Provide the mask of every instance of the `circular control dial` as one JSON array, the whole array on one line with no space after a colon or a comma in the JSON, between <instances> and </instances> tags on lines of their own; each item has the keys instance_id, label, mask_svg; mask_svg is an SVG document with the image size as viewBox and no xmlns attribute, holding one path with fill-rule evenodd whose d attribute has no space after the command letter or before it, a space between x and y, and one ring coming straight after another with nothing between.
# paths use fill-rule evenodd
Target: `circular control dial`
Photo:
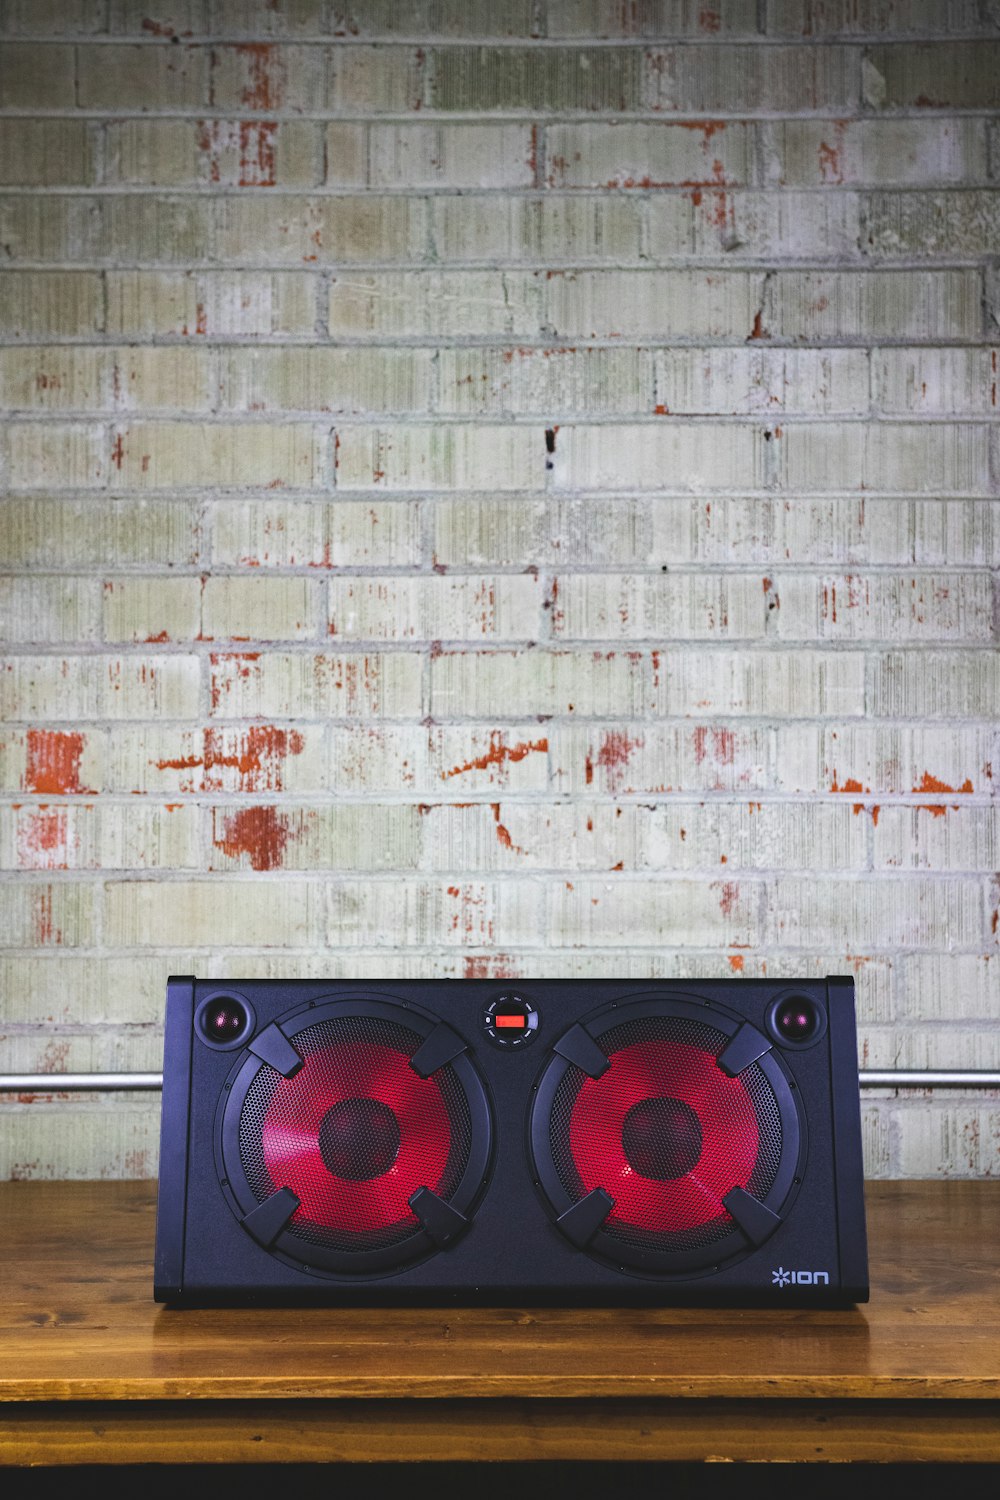
<instances>
[{"instance_id":1,"label":"circular control dial","mask_svg":"<svg viewBox=\"0 0 1000 1500\"><path fill-rule=\"evenodd\" d=\"M539 1015L535 1006L522 995L508 991L492 1001L484 1011L484 1025L488 1037L497 1046L506 1049L524 1048L538 1035Z\"/></svg>"}]
</instances>

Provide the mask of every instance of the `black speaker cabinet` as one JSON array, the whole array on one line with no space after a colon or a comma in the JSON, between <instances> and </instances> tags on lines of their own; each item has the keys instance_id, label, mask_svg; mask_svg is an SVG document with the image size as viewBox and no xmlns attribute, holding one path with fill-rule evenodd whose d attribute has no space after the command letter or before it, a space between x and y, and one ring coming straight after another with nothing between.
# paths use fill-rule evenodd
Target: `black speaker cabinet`
<instances>
[{"instance_id":1,"label":"black speaker cabinet","mask_svg":"<svg viewBox=\"0 0 1000 1500\"><path fill-rule=\"evenodd\" d=\"M853 981L847 977L790 983L758 980L675 981L208 981L179 976L168 980L155 1294L160 1301L473 1302L731 1303L841 1305L868 1297Z\"/></svg>"}]
</instances>

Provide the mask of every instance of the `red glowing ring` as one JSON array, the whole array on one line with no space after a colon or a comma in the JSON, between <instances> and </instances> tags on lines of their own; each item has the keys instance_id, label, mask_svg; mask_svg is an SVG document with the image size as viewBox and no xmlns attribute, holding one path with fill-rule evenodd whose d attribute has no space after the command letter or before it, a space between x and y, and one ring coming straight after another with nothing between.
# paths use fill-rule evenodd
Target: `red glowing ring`
<instances>
[{"instance_id":1,"label":"red glowing ring","mask_svg":"<svg viewBox=\"0 0 1000 1500\"><path fill-rule=\"evenodd\" d=\"M730 1078L719 1069L714 1054L686 1043L653 1040L639 1042L612 1053L610 1068L596 1080L586 1076L572 1108L569 1131L571 1153L585 1193L601 1186L616 1200L607 1222L618 1221L658 1233L689 1230L728 1214L721 1198L735 1186L746 1187L758 1159L759 1137L756 1113L751 1097L738 1077ZM632 1169L621 1142L626 1115L638 1102L659 1097L679 1099L695 1113L703 1136L699 1160L682 1176L667 1181L644 1177Z\"/></svg>"},{"instance_id":2,"label":"red glowing ring","mask_svg":"<svg viewBox=\"0 0 1000 1500\"><path fill-rule=\"evenodd\" d=\"M289 1186L301 1203L291 1222L335 1226L359 1233L399 1226L404 1231L416 1231L420 1226L407 1201L421 1185L436 1190L444 1175L451 1147L452 1131L446 1104L434 1077L420 1078L404 1054L378 1043L352 1041L328 1046L306 1057L301 1069L292 1078L281 1078L274 1089L262 1127L262 1145L266 1167L276 1187ZM385 1173L364 1181L334 1176L319 1150L320 1127L328 1111L341 1101L358 1097L375 1099L390 1108L398 1123L401 1142L395 1160Z\"/></svg>"}]
</instances>

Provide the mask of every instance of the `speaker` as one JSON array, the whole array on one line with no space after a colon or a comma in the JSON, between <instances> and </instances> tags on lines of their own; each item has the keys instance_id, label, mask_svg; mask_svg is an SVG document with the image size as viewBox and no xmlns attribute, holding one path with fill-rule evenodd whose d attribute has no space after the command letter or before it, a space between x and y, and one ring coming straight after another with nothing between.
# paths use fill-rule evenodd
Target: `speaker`
<instances>
[{"instance_id":1,"label":"speaker","mask_svg":"<svg viewBox=\"0 0 1000 1500\"><path fill-rule=\"evenodd\" d=\"M792 983L739 979L677 982L217 980L168 980L155 1279L156 1299L180 1303L309 1301L348 1304L478 1302L844 1305L868 1298L853 979L837 977Z\"/></svg>"}]
</instances>

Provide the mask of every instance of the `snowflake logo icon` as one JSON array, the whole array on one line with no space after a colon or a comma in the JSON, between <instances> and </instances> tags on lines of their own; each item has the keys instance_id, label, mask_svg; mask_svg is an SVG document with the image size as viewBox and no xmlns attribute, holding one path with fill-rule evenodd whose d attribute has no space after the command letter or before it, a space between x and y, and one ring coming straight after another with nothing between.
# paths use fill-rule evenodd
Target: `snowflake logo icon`
<instances>
[{"instance_id":1,"label":"snowflake logo icon","mask_svg":"<svg viewBox=\"0 0 1000 1500\"><path fill-rule=\"evenodd\" d=\"M791 1273L780 1266L777 1270L772 1271L772 1284L783 1287L789 1284L791 1280Z\"/></svg>"}]
</instances>

